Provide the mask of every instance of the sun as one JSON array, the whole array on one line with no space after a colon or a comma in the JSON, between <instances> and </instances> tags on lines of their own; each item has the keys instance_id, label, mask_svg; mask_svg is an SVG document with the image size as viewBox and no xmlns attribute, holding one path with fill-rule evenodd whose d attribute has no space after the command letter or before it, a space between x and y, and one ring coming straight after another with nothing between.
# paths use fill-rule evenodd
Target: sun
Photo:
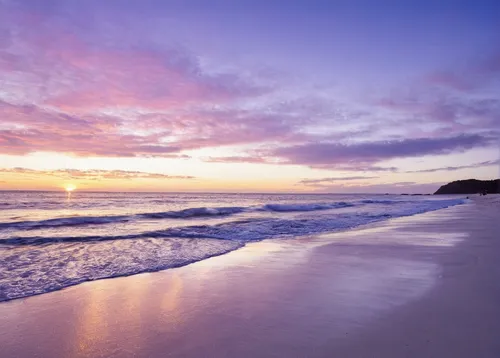
<instances>
[{"instance_id":1,"label":"sun","mask_svg":"<svg viewBox=\"0 0 500 358\"><path fill-rule=\"evenodd\" d=\"M69 193L75 190L76 188L76 186L72 184L67 184L69 185L65 185L65 191Z\"/></svg>"}]
</instances>

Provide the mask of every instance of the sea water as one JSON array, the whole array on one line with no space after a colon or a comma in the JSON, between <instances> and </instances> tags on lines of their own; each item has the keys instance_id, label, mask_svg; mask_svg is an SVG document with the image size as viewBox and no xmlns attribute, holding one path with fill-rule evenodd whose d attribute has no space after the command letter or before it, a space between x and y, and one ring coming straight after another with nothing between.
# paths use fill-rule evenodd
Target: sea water
<instances>
[{"instance_id":1,"label":"sea water","mask_svg":"<svg viewBox=\"0 0 500 358\"><path fill-rule=\"evenodd\" d=\"M0 192L0 301L49 292L86 281L160 270L181 266L238 249L249 242L270 239L291 238L348 229L387 219L418 214L464 203L465 199L454 197L380 195L294 194L214 194L173 193L105 193L75 192L68 194L57 192Z\"/></svg>"}]
</instances>

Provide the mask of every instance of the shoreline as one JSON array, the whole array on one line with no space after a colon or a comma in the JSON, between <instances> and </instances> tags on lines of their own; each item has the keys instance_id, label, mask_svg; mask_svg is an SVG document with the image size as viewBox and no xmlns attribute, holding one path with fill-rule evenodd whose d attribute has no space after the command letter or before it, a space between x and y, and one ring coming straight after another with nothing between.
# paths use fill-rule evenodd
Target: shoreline
<instances>
[{"instance_id":1,"label":"shoreline","mask_svg":"<svg viewBox=\"0 0 500 358\"><path fill-rule=\"evenodd\" d=\"M500 254L495 234L500 227L497 218L499 203L488 199L474 199L472 203L412 216L392 219L345 231L290 240L264 240L225 254L178 268L106 280L92 281L49 293L1 303L0 342L7 356L69 356L74 357L101 356L127 356L133 352L141 356L261 356L322 357L337 356L370 357L374 356L400 357L443 356L466 357L497 357L500 351L495 334L500 328L500 311L494 300L500 292L494 284L500 273L494 266ZM477 311L469 313L471 306Z\"/></svg>"}]
</instances>

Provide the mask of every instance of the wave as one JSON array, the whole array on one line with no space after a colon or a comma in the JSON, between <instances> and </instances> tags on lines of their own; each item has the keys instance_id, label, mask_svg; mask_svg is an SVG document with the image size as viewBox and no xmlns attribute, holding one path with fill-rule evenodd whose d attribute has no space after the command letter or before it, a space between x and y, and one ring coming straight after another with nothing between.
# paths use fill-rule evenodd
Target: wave
<instances>
[{"instance_id":1,"label":"wave","mask_svg":"<svg viewBox=\"0 0 500 358\"><path fill-rule=\"evenodd\" d=\"M35 229L68 226L95 225L125 222L140 219L186 219L208 217L220 217L233 215L246 212L257 212L261 211L274 212L301 212L316 211L341 208L355 205L343 202L337 203L292 204L267 204L263 206L237 207L203 207L191 208L175 211L143 213L128 215L112 216L81 216L51 219L36 221L18 221L14 222L0 223L0 229L18 229L31 230Z\"/></svg>"},{"instance_id":2,"label":"wave","mask_svg":"<svg viewBox=\"0 0 500 358\"><path fill-rule=\"evenodd\" d=\"M350 207L355 205L354 203L338 202L339 203L321 204L323 203L303 204L268 204L263 206L261 210L269 211L274 212L296 212L319 211L340 208Z\"/></svg>"},{"instance_id":3,"label":"wave","mask_svg":"<svg viewBox=\"0 0 500 358\"><path fill-rule=\"evenodd\" d=\"M5 270L5 274L0 276L0 301L4 301L44 293L88 281L155 271L182 266L214 256L224 254L244 246L247 242L318 234L351 228L362 225L394 218L427 212L465 203L465 200L458 199L417 201L400 205L378 205L374 211L370 206L361 207L356 212L328 211L329 208L345 207L343 203L327 204L283 204L279 206L204 208L189 209L173 212L180 217L190 217L198 215L230 215L247 210L286 211L321 211L311 215L270 215L266 217L246 218L223 223L185 226L118 236L48 237L12 237L0 241L0 245L5 245L6 250L0 250L0 260ZM80 217L46 220L44 224L61 225L84 223L103 223L110 220L130 220L130 215L119 217Z\"/></svg>"},{"instance_id":4,"label":"wave","mask_svg":"<svg viewBox=\"0 0 500 358\"><path fill-rule=\"evenodd\" d=\"M393 204L402 203L405 201L399 200L376 200L368 199L366 200L361 200L361 203L366 204Z\"/></svg>"},{"instance_id":5,"label":"wave","mask_svg":"<svg viewBox=\"0 0 500 358\"><path fill-rule=\"evenodd\" d=\"M48 228L68 226L93 225L114 223L115 222L125 222L131 219L127 216L90 216L86 217L82 216L77 217L57 218L38 221L22 221L7 223L0 223L0 229L21 229L30 230L44 228Z\"/></svg>"},{"instance_id":6,"label":"wave","mask_svg":"<svg viewBox=\"0 0 500 358\"><path fill-rule=\"evenodd\" d=\"M312 216L302 216L290 218L274 217L260 219L236 221L214 225L187 226L169 229L155 233L156 235L170 237L199 238L206 238L247 242L252 241L258 241L270 238L279 238L319 234L334 231L347 229L392 218L403 217L436 210L465 203L460 199L452 200L428 201L415 202L414 205L401 207L393 206L379 212L361 211L353 213L337 213L319 214Z\"/></svg>"},{"instance_id":7,"label":"wave","mask_svg":"<svg viewBox=\"0 0 500 358\"><path fill-rule=\"evenodd\" d=\"M65 242L83 242L151 238L196 238L201 239L205 238L243 242L258 241L265 239L323 233L338 230L346 229L387 219L413 215L436 210L465 203L464 199L451 199L449 200L439 200L414 202L413 205L400 207L394 205L379 212L363 212L316 215L312 217L269 217L238 220L212 225L207 224L177 227L170 228L163 230L145 232L134 234L115 236L86 236L64 237L12 237L0 241L0 245L36 245Z\"/></svg>"},{"instance_id":8,"label":"wave","mask_svg":"<svg viewBox=\"0 0 500 358\"><path fill-rule=\"evenodd\" d=\"M311 203L275 204L272 203L261 206L237 207L201 207L191 208L175 211L156 212L125 215L93 216L79 216L51 219L36 221L17 221L0 223L0 230L5 229L15 229L32 230L46 228L63 227L67 226L98 225L126 222L135 220L146 219L152 220L169 219L185 219L218 217L222 217L251 212L271 212L282 213L303 212L324 211L365 205L369 204L394 205L406 203L418 204L418 201L386 200L361 200L351 202ZM429 200L424 202L441 202L444 200Z\"/></svg>"},{"instance_id":9,"label":"wave","mask_svg":"<svg viewBox=\"0 0 500 358\"><path fill-rule=\"evenodd\" d=\"M191 208L183 210L177 211L169 211L165 212L149 213L137 214L137 216L145 218L153 219L174 218L179 218L183 219L187 218L211 216L226 216L241 213L247 210L246 208L242 207L223 207L211 208L201 207L199 208Z\"/></svg>"}]
</instances>

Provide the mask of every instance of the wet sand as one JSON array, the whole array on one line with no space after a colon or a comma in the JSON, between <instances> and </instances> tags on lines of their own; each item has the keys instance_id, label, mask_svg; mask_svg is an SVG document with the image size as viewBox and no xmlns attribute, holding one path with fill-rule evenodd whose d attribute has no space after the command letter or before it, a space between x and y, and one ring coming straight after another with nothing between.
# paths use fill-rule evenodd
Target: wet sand
<instances>
[{"instance_id":1,"label":"wet sand","mask_svg":"<svg viewBox=\"0 0 500 358\"><path fill-rule=\"evenodd\" d=\"M500 201L495 195L484 198L475 198L473 203L411 217L391 220L351 231L313 237L255 243L228 254L176 269L87 283L43 295L0 303L0 357L493 357L500 357Z\"/></svg>"}]
</instances>

